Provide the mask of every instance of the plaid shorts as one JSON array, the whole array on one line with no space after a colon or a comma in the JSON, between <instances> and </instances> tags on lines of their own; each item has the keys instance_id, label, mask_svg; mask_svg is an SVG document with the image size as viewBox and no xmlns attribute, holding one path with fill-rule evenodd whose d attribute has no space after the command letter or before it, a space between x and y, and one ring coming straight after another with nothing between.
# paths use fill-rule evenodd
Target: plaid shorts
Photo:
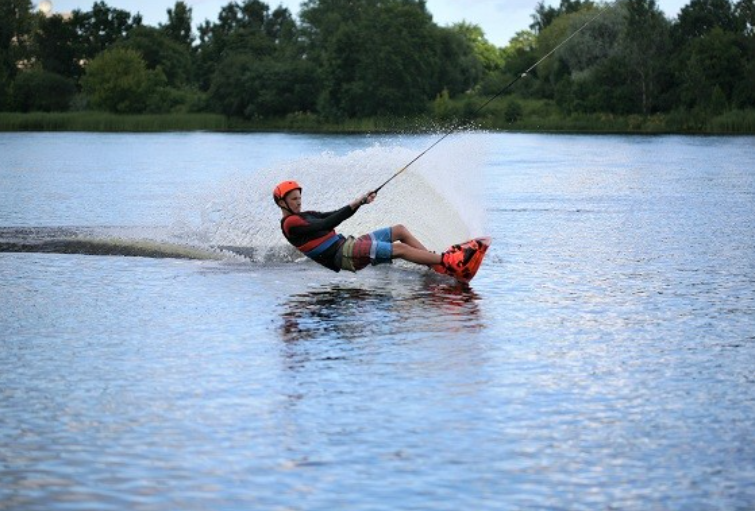
<instances>
[{"instance_id":1,"label":"plaid shorts","mask_svg":"<svg viewBox=\"0 0 755 511\"><path fill-rule=\"evenodd\" d=\"M340 248L336 259L340 268L354 272L361 270L370 264L374 265L386 263L390 263L392 259L393 248L391 228L387 227L356 238L349 236Z\"/></svg>"}]
</instances>

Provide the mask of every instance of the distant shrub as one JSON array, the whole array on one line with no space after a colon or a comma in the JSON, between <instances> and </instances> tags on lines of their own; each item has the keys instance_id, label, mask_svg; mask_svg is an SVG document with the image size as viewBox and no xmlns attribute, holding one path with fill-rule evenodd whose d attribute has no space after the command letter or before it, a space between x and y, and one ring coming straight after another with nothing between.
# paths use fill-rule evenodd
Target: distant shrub
<instances>
[{"instance_id":1,"label":"distant shrub","mask_svg":"<svg viewBox=\"0 0 755 511\"><path fill-rule=\"evenodd\" d=\"M90 62L82 79L82 83L85 93L89 96L92 107L115 113L141 113L146 111L153 96L166 85L166 78L160 67L156 70L148 70L145 62L139 53L133 50L121 48L112 48L101 53Z\"/></svg>"},{"instance_id":2,"label":"distant shrub","mask_svg":"<svg viewBox=\"0 0 755 511\"><path fill-rule=\"evenodd\" d=\"M716 85L712 93L709 108L710 113L714 116L722 114L728 110L728 106L725 94L719 85Z\"/></svg>"},{"instance_id":3,"label":"distant shrub","mask_svg":"<svg viewBox=\"0 0 755 511\"><path fill-rule=\"evenodd\" d=\"M701 109L690 110L682 109L676 109L668 114L666 118L666 125L670 131L677 132L703 132L706 121L706 117L704 113Z\"/></svg>"},{"instance_id":4,"label":"distant shrub","mask_svg":"<svg viewBox=\"0 0 755 511\"><path fill-rule=\"evenodd\" d=\"M478 113L479 107L477 103L473 98L467 97L463 103L461 115L462 119L466 121L470 121L474 119Z\"/></svg>"},{"instance_id":5,"label":"distant shrub","mask_svg":"<svg viewBox=\"0 0 755 511\"><path fill-rule=\"evenodd\" d=\"M224 131L228 129L228 123L224 116L216 114L179 113L150 115L146 114L129 115L100 112L36 112L32 113L0 113L0 131L80 131L103 132L145 132L206 130L213 131Z\"/></svg>"},{"instance_id":6,"label":"distant shrub","mask_svg":"<svg viewBox=\"0 0 755 511\"><path fill-rule=\"evenodd\" d=\"M438 94L433 102L432 107L433 114L436 119L447 120L451 118L451 105L448 88L444 88L442 92Z\"/></svg>"},{"instance_id":7,"label":"distant shrub","mask_svg":"<svg viewBox=\"0 0 755 511\"><path fill-rule=\"evenodd\" d=\"M154 114L171 113L185 114L186 113L198 113L208 110L208 98L206 94L200 91L189 88L182 88L162 87L155 90L149 99L146 106L146 113Z\"/></svg>"},{"instance_id":8,"label":"distant shrub","mask_svg":"<svg viewBox=\"0 0 755 511\"><path fill-rule=\"evenodd\" d=\"M524 113L522 105L516 100L510 99L507 104L504 113L505 120L509 123L513 123L518 121L523 118Z\"/></svg>"},{"instance_id":9,"label":"distant shrub","mask_svg":"<svg viewBox=\"0 0 755 511\"><path fill-rule=\"evenodd\" d=\"M69 109L71 101L76 93L76 88L72 80L52 72L41 70L32 70L18 74L12 86L13 105L15 110L23 112L40 111L48 112L55 111L65 111Z\"/></svg>"},{"instance_id":10,"label":"distant shrub","mask_svg":"<svg viewBox=\"0 0 755 511\"><path fill-rule=\"evenodd\" d=\"M736 110L730 111L711 120L708 124L708 131L716 133L755 133L755 110Z\"/></svg>"}]
</instances>

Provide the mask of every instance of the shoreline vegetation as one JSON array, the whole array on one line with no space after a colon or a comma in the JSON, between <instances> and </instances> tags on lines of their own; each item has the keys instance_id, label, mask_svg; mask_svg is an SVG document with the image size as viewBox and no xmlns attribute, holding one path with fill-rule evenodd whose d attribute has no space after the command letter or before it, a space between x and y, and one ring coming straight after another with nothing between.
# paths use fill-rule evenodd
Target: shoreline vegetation
<instances>
[{"instance_id":1,"label":"shoreline vegetation","mask_svg":"<svg viewBox=\"0 0 755 511\"><path fill-rule=\"evenodd\" d=\"M0 131L162 132L167 131L357 133L441 133L454 126L491 131L668 134L755 134L755 11L752 0L689 0L674 19L666 16L654 0L559 0L558 6L537 2L529 27L518 31L503 48L490 43L479 26L463 21L446 26L437 25L424 0L307 0L296 15L283 6L272 7L262 0L234 0L221 7L216 20L196 25L190 5L181 0L166 10L166 21L155 26L145 25L142 16L95 1L90 9L61 13L35 9L31 0L0 1Z\"/></svg>"},{"instance_id":2,"label":"shoreline vegetation","mask_svg":"<svg viewBox=\"0 0 755 511\"><path fill-rule=\"evenodd\" d=\"M105 112L0 112L0 132L128 132L141 133L183 131L234 132L284 132L353 134L376 133L421 133L446 131L456 126L494 131L602 134L600 133L633 134L755 135L755 110L738 110L711 117L691 112L677 112L647 116L603 114L575 114L564 116L543 105L528 105L519 119L511 120L491 109L493 113L473 119L450 117L419 116L398 118L390 117L374 117L359 119L348 119L341 122L323 120L315 114L290 114L285 116L247 120L209 113L128 114L117 114Z\"/></svg>"}]
</instances>

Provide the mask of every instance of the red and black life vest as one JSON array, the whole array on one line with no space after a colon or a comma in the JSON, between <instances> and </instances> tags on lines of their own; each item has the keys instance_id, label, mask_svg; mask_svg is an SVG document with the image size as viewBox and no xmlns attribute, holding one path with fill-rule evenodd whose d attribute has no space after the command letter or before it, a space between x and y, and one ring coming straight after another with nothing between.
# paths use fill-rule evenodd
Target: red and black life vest
<instances>
[{"instance_id":1,"label":"red and black life vest","mask_svg":"<svg viewBox=\"0 0 755 511\"><path fill-rule=\"evenodd\" d=\"M353 215L355 211L348 205L338 210L326 213L314 211L310 211L289 215L281 219L281 227L283 234L290 243L305 255L322 265L334 271L341 271L335 261L338 250L345 240L343 236L336 233L334 229L344 221Z\"/></svg>"}]
</instances>

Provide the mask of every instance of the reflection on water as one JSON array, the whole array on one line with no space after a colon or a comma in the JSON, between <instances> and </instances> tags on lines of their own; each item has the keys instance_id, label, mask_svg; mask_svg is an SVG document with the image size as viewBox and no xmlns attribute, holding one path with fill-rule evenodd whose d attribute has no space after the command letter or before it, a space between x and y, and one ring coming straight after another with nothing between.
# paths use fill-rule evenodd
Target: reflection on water
<instances>
[{"instance_id":1,"label":"reflection on water","mask_svg":"<svg viewBox=\"0 0 755 511\"><path fill-rule=\"evenodd\" d=\"M346 287L325 285L306 292L293 295L287 300L282 315L281 336L285 342L294 342L324 337L352 341L366 339L372 336L399 334L404 332L419 335L425 332L443 331L451 333L484 329L484 324L480 319L479 295L467 286L429 282L408 294L402 294L396 290L359 287Z\"/></svg>"}]
</instances>

